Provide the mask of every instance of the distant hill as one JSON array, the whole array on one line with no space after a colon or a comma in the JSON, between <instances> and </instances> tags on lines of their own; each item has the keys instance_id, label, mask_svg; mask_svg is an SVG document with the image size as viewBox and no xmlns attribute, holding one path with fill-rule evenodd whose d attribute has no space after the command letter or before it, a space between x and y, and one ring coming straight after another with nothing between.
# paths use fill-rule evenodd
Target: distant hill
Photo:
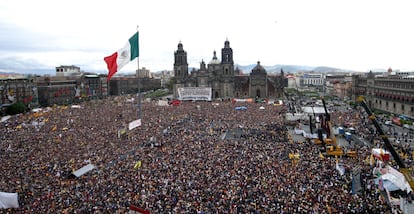
<instances>
[{"instance_id":1,"label":"distant hill","mask_svg":"<svg viewBox=\"0 0 414 214\"><path fill-rule=\"evenodd\" d=\"M350 70L337 68L322 66L318 67L315 67L313 70L313 71L318 72L356 72L352 70Z\"/></svg>"},{"instance_id":2,"label":"distant hill","mask_svg":"<svg viewBox=\"0 0 414 214\"><path fill-rule=\"evenodd\" d=\"M55 70L37 69L33 69L29 70L23 70L18 72L14 72L0 71L0 75L15 75L19 74L26 75L32 74L30 75L55 75Z\"/></svg>"},{"instance_id":3,"label":"distant hill","mask_svg":"<svg viewBox=\"0 0 414 214\"><path fill-rule=\"evenodd\" d=\"M314 67L310 66L294 65L289 65L278 64L269 66L263 65L263 66L268 73L280 73L281 69L286 73L293 73L310 71L321 72L321 73L328 72L352 72L354 71L337 68L322 66ZM21 74L25 75L29 74L36 75L48 75L55 76L55 69L31 69L29 70L24 70L17 72L9 72L0 70L0 75L6 75L13 74L11 75ZM256 64L245 65L241 65L235 64L235 68L239 68L241 70L246 74L250 73ZM189 71L190 73L193 69L197 70L200 68L194 67L189 67ZM160 73L163 71L156 71L153 73ZM98 72L99 73L106 73L106 71ZM126 72L119 73L125 74ZM129 72L132 74L133 72ZM379 70L381 69L376 69Z\"/></svg>"},{"instance_id":4,"label":"distant hill","mask_svg":"<svg viewBox=\"0 0 414 214\"><path fill-rule=\"evenodd\" d=\"M8 72L0 71L0 75L17 75L20 73L12 72Z\"/></svg>"},{"instance_id":5,"label":"distant hill","mask_svg":"<svg viewBox=\"0 0 414 214\"><path fill-rule=\"evenodd\" d=\"M11 79L20 78L24 78L25 74L21 74L14 72L4 72L0 71L0 79Z\"/></svg>"},{"instance_id":6,"label":"distant hill","mask_svg":"<svg viewBox=\"0 0 414 214\"><path fill-rule=\"evenodd\" d=\"M282 68L285 73L295 73L305 71L309 71L322 72L320 73L327 72L351 72L353 71L343 69L328 67L323 66L315 67L309 66L291 65L287 65L275 64L277 65L269 66L263 66L265 70L269 73L277 73L281 71ZM252 70L256 65L257 64L252 64L250 65L235 65L235 67L237 67L245 73L250 73Z\"/></svg>"}]
</instances>

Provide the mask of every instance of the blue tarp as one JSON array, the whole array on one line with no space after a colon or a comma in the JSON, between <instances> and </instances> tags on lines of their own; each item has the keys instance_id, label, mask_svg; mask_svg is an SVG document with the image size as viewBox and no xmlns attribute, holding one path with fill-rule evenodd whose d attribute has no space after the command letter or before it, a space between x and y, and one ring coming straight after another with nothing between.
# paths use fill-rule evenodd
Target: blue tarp
<instances>
[{"instance_id":1,"label":"blue tarp","mask_svg":"<svg viewBox=\"0 0 414 214\"><path fill-rule=\"evenodd\" d=\"M247 110L247 107L245 106L239 106L235 107L235 110Z\"/></svg>"},{"instance_id":2,"label":"blue tarp","mask_svg":"<svg viewBox=\"0 0 414 214\"><path fill-rule=\"evenodd\" d=\"M345 136L346 140L351 140L351 133L347 132L345 132Z\"/></svg>"}]
</instances>

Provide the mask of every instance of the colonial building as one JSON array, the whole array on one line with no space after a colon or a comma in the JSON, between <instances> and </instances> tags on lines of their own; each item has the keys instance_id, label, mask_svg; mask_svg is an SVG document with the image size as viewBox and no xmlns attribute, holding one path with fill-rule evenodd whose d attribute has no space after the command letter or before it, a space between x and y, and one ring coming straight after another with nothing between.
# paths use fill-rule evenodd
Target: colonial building
<instances>
[{"instance_id":1,"label":"colonial building","mask_svg":"<svg viewBox=\"0 0 414 214\"><path fill-rule=\"evenodd\" d=\"M132 94L137 94L139 91L142 92L159 89L161 86L161 80L159 79L149 78L147 77L143 78L139 78L135 76L127 76L123 77L112 77L109 83L110 85L110 95L114 95L115 96L119 95Z\"/></svg>"},{"instance_id":2,"label":"colonial building","mask_svg":"<svg viewBox=\"0 0 414 214\"><path fill-rule=\"evenodd\" d=\"M61 105L76 103L81 102L85 100L98 99L108 96L108 86L106 76L103 75L83 74L82 75L72 76L63 76L41 77L37 77L36 81L39 98L39 106L48 106L56 104Z\"/></svg>"},{"instance_id":3,"label":"colonial building","mask_svg":"<svg viewBox=\"0 0 414 214\"><path fill-rule=\"evenodd\" d=\"M326 87L325 91L327 95L339 97L341 99L347 99L351 98L352 94L352 76L348 74L327 74L325 80L326 84L325 89Z\"/></svg>"},{"instance_id":4,"label":"colonial building","mask_svg":"<svg viewBox=\"0 0 414 214\"><path fill-rule=\"evenodd\" d=\"M284 87L288 84L287 83L282 70L280 75L268 75L265 69L258 63L249 75L244 75L234 66L233 55L233 51L228 40L226 40L221 51L221 62L218 58L214 50L212 59L207 65L202 59L199 70L194 69L189 73L187 57L187 52L184 50L181 41L178 45L178 49L174 52L174 67L173 88L173 93L174 97L178 97L178 93L177 89L183 87L210 87L212 90L212 98L222 98L226 99L231 98L275 98L283 96Z\"/></svg>"},{"instance_id":5,"label":"colonial building","mask_svg":"<svg viewBox=\"0 0 414 214\"><path fill-rule=\"evenodd\" d=\"M360 96L364 96L367 103L370 108L392 113L399 115L403 115L414 118L414 72L409 73L399 72L393 72L390 68L387 73L373 73L371 70L368 74L362 75L354 75L352 78L352 90L354 99Z\"/></svg>"},{"instance_id":6,"label":"colonial building","mask_svg":"<svg viewBox=\"0 0 414 214\"><path fill-rule=\"evenodd\" d=\"M29 105L33 107L37 106L38 94L35 80L33 76L27 76L25 77L0 79L0 106L7 106L15 102L22 102L27 105Z\"/></svg>"}]
</instances>

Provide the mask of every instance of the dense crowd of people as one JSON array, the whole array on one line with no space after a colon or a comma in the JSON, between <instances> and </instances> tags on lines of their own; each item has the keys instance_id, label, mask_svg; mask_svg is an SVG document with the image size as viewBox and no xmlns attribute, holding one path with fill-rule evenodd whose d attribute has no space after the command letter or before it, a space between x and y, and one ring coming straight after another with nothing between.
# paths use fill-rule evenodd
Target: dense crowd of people
<instances>
[{"instance_id":1,"label":"dense crowd of people","mask_svg":"<svg viewBox=\"0 0 414 214\"><path fill-rule=\"evenodd\" d=\"M348 107L346 112L331 109L332 112L333 124L348 125L348 128L352 127L354 129L353 133L364 142L378 148L383 147L384 143L380 133L373 124L373 123L369 118L362 106L358 106L354 108ZM407 130L402 132L396 131L396 127L389 125L384 125L386 120L383 115L376 115L376 120L381 127L383 132L387 135L387 139L408 165L411 166L413 165L414 155L414 142L409 141L414 138L414 132Z\"/></svg>"},{"instance_id":2,"label":"dense crowd of people","mask_svg":"<svg viewBox=\"0 0 414 214\"><path fill-rule=\"evenodd\" d=\"M285 124L285 106L274 106L255 103L207 102L184 102L178 106L158 106L156 101L141 103L142 126L123 132L130 122L138 117L137 104L124 97L111 97L104 100L95 100L83 103L75 108L68 106L57 106L16 116L0 124L0 154L1 166L0 192L17 192L20 208L0 210L9 213L127 213L131 205L156 213L391 213L391 209L382 198L379 191L370 185L366 177L362 175L363 191L357 194L351 192L351 169L357 165L361 165L364 174L370 174L370 165L364 161L369 153L369 147L360 146L357 158L344 158L340 160L346 168L345 174L341 175L336 168L335 158L321 157L319 147L310 142L292 142ZM91 162L97 168L79 177L72 176L74 171ZM247 106L247 110L234 110L237 105ZM296 159L289 154L296 154Z\"/></svg>"}]
</instances>

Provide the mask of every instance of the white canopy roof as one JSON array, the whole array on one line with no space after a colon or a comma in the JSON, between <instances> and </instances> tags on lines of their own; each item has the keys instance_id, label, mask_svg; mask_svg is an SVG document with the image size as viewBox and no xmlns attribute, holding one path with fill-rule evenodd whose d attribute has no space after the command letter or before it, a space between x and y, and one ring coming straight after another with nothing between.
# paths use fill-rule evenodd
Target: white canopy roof
<instances>
[{"instance_id":1,"label":"white canopy roof","mask_svg":"<svg viewBox=\"0 0 414 214\"><path fill-rule=\"evenodd\" d=\"M324 107L320 107L316 106L315 107L309 106L304 106L306 107L302 107L302 111L306 113L311 114L315 113L316 114L325 114L325 112ZM328 112L329 114L329 111Z\"/></svg>"}]
</instances>

